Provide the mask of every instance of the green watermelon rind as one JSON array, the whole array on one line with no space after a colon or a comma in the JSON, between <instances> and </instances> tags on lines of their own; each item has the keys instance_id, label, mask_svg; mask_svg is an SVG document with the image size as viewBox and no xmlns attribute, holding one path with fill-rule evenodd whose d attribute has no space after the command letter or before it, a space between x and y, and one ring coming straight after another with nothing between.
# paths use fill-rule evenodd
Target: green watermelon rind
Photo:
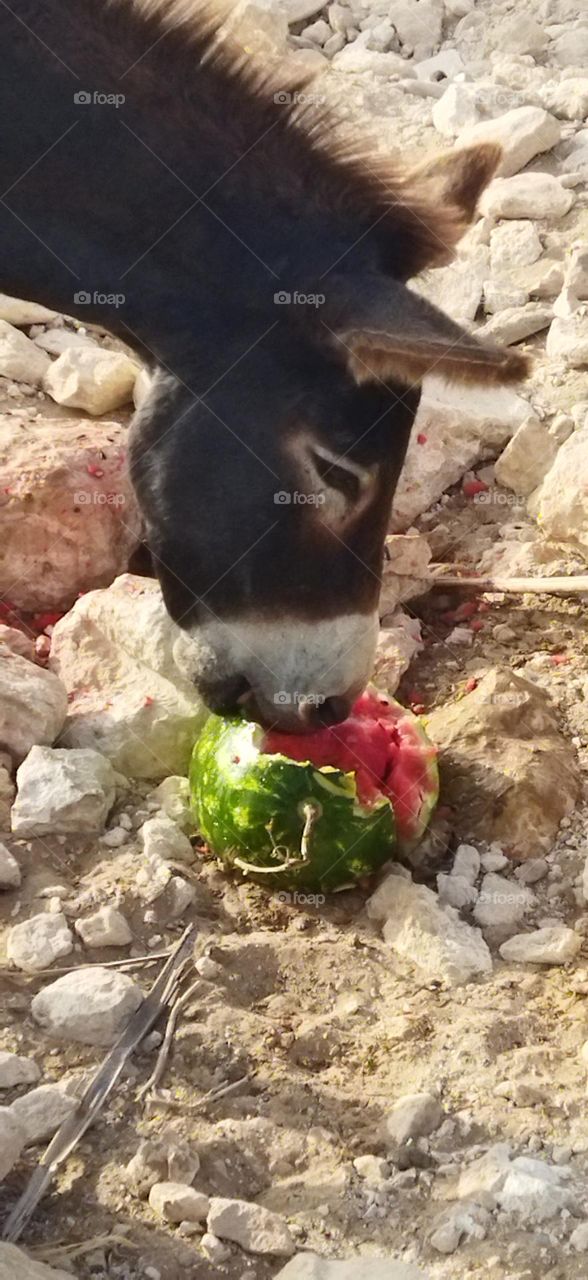
<instances>
[{"instance_id":1,"label":"green watermelon rind","mask_svg":"<svg viewBox=\"0 0 588 1280\"><path fill-rule=\"evenodd\" d=\"M390 800L383 796L367 807L358 801L355 774L328 767L318 768L309 762L299 762L279 754L262 753L263 731L250 721L228 720L212 715L208 719L193 752L190 770L191 793L200 832L213 852L229 865L248 868L247 874L269 887L312 890L334 890L371 874L390 858L396 843L396 825ZM274 872L255 869L283 865L286 853L298 861L305 820L304 805L310 802L319 806L319 814L309 839L310 859L303 865Z\"/></svg>"}]
</instances>

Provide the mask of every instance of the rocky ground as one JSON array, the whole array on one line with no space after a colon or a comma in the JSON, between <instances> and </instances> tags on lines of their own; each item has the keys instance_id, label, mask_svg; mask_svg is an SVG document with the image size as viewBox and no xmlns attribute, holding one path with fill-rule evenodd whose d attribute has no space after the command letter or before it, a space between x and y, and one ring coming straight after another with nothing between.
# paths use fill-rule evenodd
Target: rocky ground
<instances>
[{"instance_id":1,"label":"rocky ground","mask_svg":"<svg viewBox=\"0 0 588 1280\"><path fill-rule=\"evenodd\" d=\"M474 329L526 347L535 358L531 378L519 391L455 391L429 377L396 504L383 599L377 680L423 716L440 752L443 798L432 829L407 866L391 865L380 881L324 899L274 893L228 878L198 841L187 804L185 767L204 712L177 664L179 642L153 582L130 574L141 528L123 465L131 403L143 397L149 378L120 343L41 308L0 297L0 916L3 956L0 987L5 1026L0 1055L0 1204L6 1217L84 1084L142 1001L168 952L191 922L197 927L193 981L160 1082L144 1095L163 1040L159 1025L130 1059L102 1114L62 1165L21 1240L26 1253L0 1244L1 1280L200 1280L213 1276L235 1280L464 1280L484 1273L494 1280L580 1280L588 1267L588 1023L584 1004L588 991L588 638L585 596L431 586L432 564L493 579L585 574L588 555L588 16L579 0L514 5L489 0L352 0L349 5L308 0L251 0L234 20L237 39L314 71L313 92L338 104L353 130L371 124L378 147L419 155L488 136L504 143L504 164L455 263L417 285Z\"/></svg>"}]
</instances>

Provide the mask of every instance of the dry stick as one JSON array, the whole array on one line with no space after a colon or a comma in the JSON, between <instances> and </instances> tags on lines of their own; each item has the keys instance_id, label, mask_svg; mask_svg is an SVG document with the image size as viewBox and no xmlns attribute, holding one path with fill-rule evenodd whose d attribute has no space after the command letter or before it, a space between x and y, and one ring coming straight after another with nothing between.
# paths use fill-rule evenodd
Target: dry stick
<instances>
[{"instance_id":1,"label":"dry stick","mask_svg":"<svg viewBox=\"0 0 588 1280\"><path fill-rule=\"evenodd\" d=\"M195 1114L208 1104L216 1101L234 1092L243 1085L252 1081L255 1077L255 1073L251 1072L236 1080L214 1088L194 1103L186 1104L176 1099L154 1096L149 1101L152 1105L178 1111L185 1115Z\"/></svg>"},{"instance_id":2,"label":"dry stick","mask_svg":"<svg viewBox=\"0 0 588 1280\"><path fill-rule=\"evenodd\" d=\"M170 1005L170 1009L165 1033L152 1074L147 1081L139 1090L136 1096L137 1101L141 1101L159 1084L168 1060L178 1020L181 1013L202 984L202 979L198 978L182 995L176 995L174 1002Z\"/></svg>"},{"instance_id":3,"label":"dry stick","mask_svg":"<svg viewBox=\"0 0 588 1280\"><path fill-rule=\"evenodd\" d=\"M14 1242L18 1240L50 1183L56 1170L73 1150L96 1117L119 1078L129 1057L152 1028L168 1004L175 998L179 984L190 962L196 926L191 925L185 931L140 1007L130 1020L122 1034L95 1074L83 1094L76 1111L66 1119L45 1151L24 1192L10 1214L2 1233L2 1239Z\"/></svg>"},{"instance_id":4,"label":"dry stick","mask_svg":"<svg viewBox=\"0 0 588 1280\"><path fill-rule=\"evenodd\" d=\"M446 576L442 571L445 566L435 564L432 569L441 571L434 576L429 585L433 587L458 587L486 592L539 593L545 594L568 595L588 593L588 576L567 576L540 578L503 578L499 577L493 578Z\"/></svg>"},{"instance_id":5,"label":"dry stick","mask_svg":"<svg viewBox=\"0 0 588 1280\"><path fill-rule=\"evenodd\" d=\"M78 965L63 967L52 967L27 973L17 971L9 966L0 966L0 976L4 974L9 975L13 978L32 980L46 976L54 977L66 975L94 967L91 962L86 961ZM129 957L125 959L101 962L100 968L115 968L122 969L139 967L156 962L161 959L166 959L172 954L169 948L162 951L133 958Z\"/></svg>"}]
</instances>

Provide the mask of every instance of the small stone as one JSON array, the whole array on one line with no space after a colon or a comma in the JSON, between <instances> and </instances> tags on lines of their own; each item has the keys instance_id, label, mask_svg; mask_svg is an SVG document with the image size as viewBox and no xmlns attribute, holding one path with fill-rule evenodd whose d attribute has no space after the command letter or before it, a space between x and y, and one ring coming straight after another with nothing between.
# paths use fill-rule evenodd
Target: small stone
<instances>
[{"instance_id":1,"label":"small stone","mask_svg":"<svg viewBox=\"0 0 588 1280\"><path fill-rule=\"evenodd\" d=\"M30 1254L11 1244L5 1243L0 1243L0 1274L1 1280L72 1280L71 1270L57 1269L42 1262L33 1259Z\"/></svg>"},{"instance_id":2,"label":"small stone","mask_svg":"<svg viewBox=\"0 0 588 1280\"><path fill-rule=\"evenodd\" d=\"M106 831L100 838L100 843L105 846L111 848L117 848L121 847L129 841L129 831L121 826L115 826Z\"/></svg>"},{"instance_id":3,"label":"small stone","mask_svg":"<svg viewBox=\"0 0 588 1280\"><path fill-rule=\"evenodd\" d=\"M423 970L435 979L445 981L454 986L470 981L476 975L489 974L492 970L492 959L488 948L479 931L460 920L456 911L450 906L442 907L436 895L424 885L417 885L396 875L389 875L367 902L368 917L384 922L382 929L384 938L397 954Z\"/></svg>"},{"instance_id":4,"label":"small stone","mask_svg":"<svg viewBox=\"0 0 588 1280\"><path fill-rule=\"evenodd\" d=\"M462 910L471 906L477 901L478 891L464 876L437 874L437 889L441 903L446 903L457 910Z\"/></svg>"},{"instance_id":5,"label":"small stone","mask_svg":"<svg viewBox=\"0 0 588 1280\"><path fill-rule=\"evenodd\" d=\"M332 65L339 71L354 74L367 72L379 77L386 78L407 74L407 63L398 55L392 52L383 53L368 49L357 41L351 44L347 44L333 59Z\"/></svg>"},{"instance_id":6,"label":"small stone","mask_svg":"<svg viewBox=\"0 0 588 1280\"><path fill-rule=\"evenodd\" d=\"M43 352L27 337L5 320L0 319L0 376L34 386L40 386L51 365L50 357Z\"/></svg>"},{"instance_id":7,"label":"small stone","mask_svg":"<svg viewBox=\"0 0 588 1280\"><path fill-rule=\"evenodd\" d=\"M145 821L140 833L144 851L147 857L155 856L167 860L189 863L194 862L194 852L189 839L170 817L163 814Z\"/></svg>"},{"instance_id":8,"label":"small stone","mask_svg":"<svg viewBox=\"0 0 588 1280\"><path fill-rule=\"evenodd\" d=\"M160 1182L152 1186L149 1195L149 1203L154 1212L165 1220L171 1223L179 1223L185 1220L194 1223L206 1221L209 1208L209 1198L204 1194L182 1183L168 1182Z\"/></svg>"},{"instance_id":9,"label":"small stone","mask_svg":"<svg viewBox=\"0 0 588 1280\"><path fill-rule=\"evenodd\" d=\"M295 1251L295 1245L286 1221L279 1215L255 1203L243 1200L213 1197L210 1202L210 1208L207 1221L207 1230L222 1239L230 1240L252 1253L267 1254L273 1256L291 1256Z\"/></svg>"},{"instance_id":10,"label":"small stone","mask_svg":"<svg viewBox=\"0 0 588 1280\"><path fill-rule=\"evenodd\" d=\"M486 1209L472 1202L463 1202L443 1212L437 1219L429 1239L431 1246L438 1252L449 1255L454 1253L463 1241L474 1239L483 1240L492 1221L491 1216Z\"/></svg>"},{"instance_id":11,"label":"small stone","mask_svg":"<svg viewBox=\"0 0 588 1280\"><path fill-rule=\"evenodd\" d=\"M506 308L490 319L476 331L481 340L507 345L512 345L548 328L553 318L553 307L550 303L528 302L521 306Z\"/></svg>"},{"instance_id":12,"label":"small stone","mask_svg":"<svg viewBox=\"0 0 588 1280\"><path fill-rule=\"evenodd\" d=\"M144 999L139 987L127 975L94 966L65 975L46 987L33 998L31 1009L34 1019L48 1035L58 1040L70 1040L90 1045L108 1046L113 1044Z\"/></svg>"},{"instance_id":13,"label":"small stone","mask_svg":"<svg viewBox=\"0 0 588 1280\"><path fill-rule=\"evenodd\" d=\"M548 432L544 424L531 415L518 429L496 463L495 472L497 481L521 496L527 497L540 485L558 453L558 443Z\"/></svg>"},{"instance_id":14,"label":"small stone","mask_svg":"<svg viewBox=\"0 0 588 1280\"><path fill-rule=\"evenodd\" d=\"M196 895L195 887L180 876L173 876L169 881L163 894L158 900L158 904L161 908L165 921L172 921L180 919L194 902Z\"/></svg>"},{"instance_id":15,"label":"small stone","mask_svg":"<svg viewBox=\"0 0 588 1280\"><path fill-rule=\"evenodd\" d=\"M186 1187L190 1186L200 1167L199 1154L173 1132L168 1135L165 1131L155 1137L143 1140L125 1170L125 1179L133 1193L138 1196L147 1196L151 1188L157 1183L168 1183L181 1184Z\"/></svg>"},{"instance_id":16,"label":"small stone","mask_svg":"<svg viewBox=\"0 0 588 1280\"><path fill-rule=\"evenodd\" d=\"M53 748L33 745L26 759L17 771L17 796L12 811L12 829L15 834L31 836L59 833L72 834L101 831L115 799L116 789L116 778L110 762L98 752L88 748L76 749Z\"/></svg>"},{"instance_id":17,"label":"small stone","mask_svg":"<svg viewBox=\"0 0 588 1280\"><path fill-rule=\"evenodd\" d=\"M76 921L74 927L84 943L88 947L123 947L128 945L132 942L133 938L128 922L123 914L112 906L104 906L92 915Z\"/></svg>"},{"instance_id":18,"label":"small stone","mask_svg":"<svg viewBox=\"0 0 588 1280\"><path fill-rule=\"evenodd\" d=\"M501 21L495 31L496 48L508 54L515 54L520 55L541 53L549 43L549 38L543 26L538 23L530 13L518 13L510 15Z\"/></svg>"},{"instance_id":19,"label":"small stone","mask_svg":"<svg viewBox=\"0 0 588 1280\"><path fill-rule=\"evenodd\" d=\"M195 968L199 975L204 979L211 982L217 982L223 977L225 972L223 966L212 960L210 956L205 955L199 958L195 963Z\"/></svg>"},{"instance_id":20,"label":"small stone","mask_svg":"<svg viewBox=\"0 0 588 1280\"><path fill-rule=\"evenodd\" d=\"M581 368L588 363L588 317L580 313L563 317L557 316L552 323L547 337L546 350L547 355L553 359L563 359L567 365L573 368Z\"/></svg>"},{"instance_id":21,"label":"small stone","mask_svg":"<svg viewBox=\"0 0 588 1280\"><path fill-rule=\"evenodd\" d=\"M383 1123L383 1135L399 1145L403 1145L410 1140L429 1135L439 1127L445 1117L437 1097L428 1093L420 1093L401 1097L387 1114Z\"/></svg>"},{"instance_id":22,"label":"small stone","mask_svg":"<svg viewBox=\"0 0 588 1280\"><path fill-rule=\"evenodd\" d=\"M358 1157L354 1159L353 1164L356 1171L368 1187L380 1187L387 1181L390 1175L390 1167L387 1161L382 1158L369 1154Z\"/></svg>"},{"instance_id":23,"label":"small stone","mask_svg":"<svg viewBox=\"0 0 588 1280\"><path fill-rule=\"evenodd\" d=\"M231 1255L231 1250L227 1246L223 1244L222 1240L212 1232L206 1232L202 1237L200 1242L202 1251L209 1260L216 1264L220 1264L228 1259Z\"/></svg>"},{"instance_id":24,"label":"small stone","mask_svg":"<svg viewBox=\"0 0 588 1280\"><path fill-rule=\"evenodd\" d=\"M56 676L14 652L6 646L0 646L0 742L14 763L19 764L35 744L51 744L61 731L67 712L67 697L65 688Z\"/></svg>"},{"instance_id":25,"label":"small stone","mask_svg":"<svg viewBox=\"0 0 588 1280\"><path fill-rule=\"evenodd\" d=\"M563 1209L574 1211L576 1207L573 1192L562 1184L562 1171L530 1157L517 1157L511 1164L503 1185L497 1192L497 1198L500 1208L509 1213L517 1213L526 1223L540 1223L559 1215Z\"/></svg>"},{"instance_id":26,"label":"small stone","mask_svg":"<svg viewBox=\"0 0 588 1280\"><path fill-rule=\"evenodd\" d=\"M0 1089L8 1089L21 1084L34 1084L39 1080L41 1073L37 1065L33 1060L22 1057L7 1051L0 1051Z\"/></svg>"},{"instance_id":27,"label":"small stone","mask_svg":"<svg viewBox=\"0 0 588 1280\"><path fill-rule=\"evenodd\" d=\"M534 901L533 896L527 888L493 873L487 873L483 880L474 912L477 923L484 927L505 926L516 924L532 906Z\"/></svg>"},{"instance_id":28,"label":"small stone","mask_svg":"<svg viewBox=\"0 0 588 1280\"><path fill-rule=\"evenodd\" d=\"M498 142L502 149L502 158L498 167L498 173L503 176L512 176L524 168L536 155L552 149L561 139L561 124L547 112L535 106L522 106L491 120L483 120L464 129L459 135L457 145L462 148L488 142Z\"/></svg>"},{"instance_id":29,"label":"small stone","mask_svg":"<svg viewBox=\"0 0 588 1280\"><path fill-rule=\"evenodd\" d=\"M58 404L79 408L95 416L100 416L118 408L131 401L135 381L139 371L138 365L122 353L98 347L70 347L44 370L43 388Z\"/></svg>"},{"instance_id":30,"label":"small stone","mask_svg":"<svg viewBox=\"0 0 588 1280\"><path fill-rule=\"evenodd\" d=\"M275 1275L275 1280L429 1280L429 1273L425 1274L419 1267L390 1256L380 1257L358 1254L347 1260L329 1259L306 1251L296 1255ZM364 1217L369 1221L368 1215L372 1212L369 1208ZM375 1218L382 1215L377 1213L371 1216Z\"/></svg>"},{"instance_id":31,"label":"small stone","mask_svg":"<svg viewBox=\"0 0 588 1280\"><path fill-rule=\"evenodd\" d=\"M0 890L11 890L20 886L22 878L20 868L16 859L3 843L0 842Z\"/></svg>"},{"instance_id":32,"label":"small stone","mask_svg":"<svg viewBox=\"0 0 588 1280\"><path fill-rule=\"evenodd\" d=\"M581 949L582 939L571 929L563 925L555 925L551 927L541 928L526 934L517 934L510 938L500 946L500 954L504 960L522 963L547 964L563 964L573 959Z\"/></svg>"},{"instance_id":33,"label":"small stone","mask_svg":"<svg viewBox=\"0 0 588 1280\"><path fill-rule=\"evenodd\" d=\"M533 223L528 220L512 220L499 225L491 233L490 242L491 265L493 273L507 272L514 268L535 263L542 253L542 245Z\"/></svg>"},{"instance_id":34,"label":"small stone","mask_svg":"<svg viewBox=\"0 0 588 1280\"><path fill-rule=\"evenodd\" d=\"M149 793L148 800L155 802L158 808L182 831L193 830L195 826L195 821L191 806L190 791L188 779L183 776L173 775L164 779L153 791ZM192 860L195 852L192 850Z\"/></svg>"},{"instance_id":35,"label":"small stone","mask_svg":"<svg viewBox=\"0 0 588 1280\"><path fill-rule=\"evenodd\" d=\"M57 313L37 303L22 300L0 293L0 319L16 327L28 327L32 325L48 323L57 318Z\"/></svg>"},{"instance_id":36,"label":"small stone","mask_svg":"<svg viewBox=\"0 0 588 1280\"><path fill-rule=\"evenodd\" d=\"M12 1112L12 1108L0 1107L0 1184L4 1180L19 1158L26 1142L26 1136L22 1127ZM6 1280L12 1280L12 1273L6 1273ZM0 1252L0 1266L2 1260Z\"/></svg>"},{"instance_id":37,"label":"small stone","mask_svg":"<svg viewBox=\"0 0 588 1280\"><path fill-rule=\"evenodd\" d=\"M453 865L451 871L452 876L465 878L470 885L474 885L479 874L480 870L480 855L478 851L474 846L466 844L460 844L455 853Z\"/></svg>"},{"instance_id":38,"label":"small stone","mask_svg":"<svg viewBox=\"0 0 588 1280\"><path fill-rule=\"evenodd\" d=\"M577 1252L588 1252L588 1222L582 1222L575 1228L570 1237L570 1246Z\"/></svg>"},{"instance_id":39,"label":"small stone","mask_svg":"<svg viewBox=\"0 0 588 1280\"><path fill-rule=\"evenodd\" d=\"M480 860L484 871L489 872L498 872L504 869L508 864L508 859L503 852L497 849L491 849L481 855Z\"/></svg>"},{"instance_id":40,"label":"small stone","mask_svg":"<svg viewBox=\"0 0 588 1280\"><path fill-rule=\"evenodd\" d=\"M58 1084L49 1083L32 1090L12 1103L10 1110L24 1132L26 1145L34 1145L53 1136L66 1118L77 1108L78 1101L73 1095L68 1093Z\"/></svg>"},{"instance_id":41,"label":"small stone","mask_svg":"<svg viewBox=\"0 0 588 1280\"><path fill-rule=\"evenodd\" d=\"M9 933L7 943L7 957L19 969L31 973L48 968L58 959L70 954L73 949L73 936L63 913L48 913L36 915L12 927Z\"/></svg>"},{"instance_id":42,"label":"small stone","mask_svg":"<svg viewBox=\"0 0 588 1280\"><path fill-rule=\"evenodd\" d=\"M490 1193L494 1193L503 1185L511 1166L510 1158L511 1152L509 1145L505 1143L500 1143L493 1146L479 1159L464 1167L460 1174L458 1186L458 1195L460 1199L475 1200Z\"/></svg>"},{"instance_id":43,"label":"small stone","mask_svg":"<svg viewBox=\"0 0 588 1280\"><path fill-rule=\"evenodd\" d=\"M539 858L529 861L516 868L515 873L515 877L524 884L533 884L540 881L548 874L549 866L545 859Z\"/></svg>"}]
</instances>

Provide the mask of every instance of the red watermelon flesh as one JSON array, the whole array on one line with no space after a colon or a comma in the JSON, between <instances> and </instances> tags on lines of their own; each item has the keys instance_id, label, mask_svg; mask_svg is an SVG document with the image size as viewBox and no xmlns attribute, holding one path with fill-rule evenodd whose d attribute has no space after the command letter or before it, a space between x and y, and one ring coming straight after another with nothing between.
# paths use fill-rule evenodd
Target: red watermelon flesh
<instances>
[{"instance_id":1,"label":"red watermelon flesh","mask_svg":"<svg viewBox=\"0 0 588 1280\"><path fill-rule=\"evenodd\" d=\"M402 842L411 843L422 835L437 798L438 782L435 747L427 738L417 718L398 703L367 691L355 703L350 716L343 722L306 735L296 735L273 731L267 733L262 748L265 753L282 755L301 762L308 761L318 767L331 766L355 775L358 800L368 808L382 793L390 800L394 811L398 837Z\"/></svg>"}]
</instances>

